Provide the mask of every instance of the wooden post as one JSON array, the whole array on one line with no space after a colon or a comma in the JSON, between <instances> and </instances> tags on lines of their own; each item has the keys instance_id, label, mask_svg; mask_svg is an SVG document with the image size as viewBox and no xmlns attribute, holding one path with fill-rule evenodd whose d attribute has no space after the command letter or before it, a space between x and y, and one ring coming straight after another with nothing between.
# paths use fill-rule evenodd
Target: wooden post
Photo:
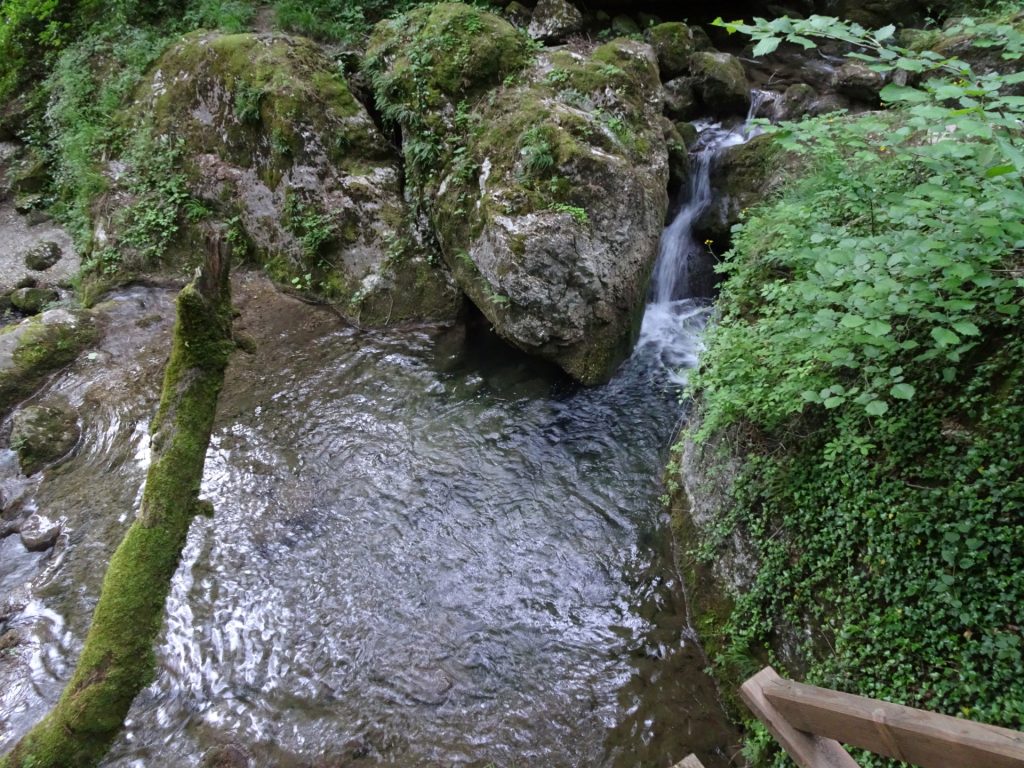
<instances>
[{"instance_id":1,"label":"wooden post","mask_svg":"<svg viewBox=\"0 0 1024 768\"><path fill-rule=\"evenodd\" d=\"M770 665L744 683L740 691L741 697L754 714L761 720L793 760L802 768L858 768L857 764L836 740L816 736L795 727L785 714L779 711L765 695L765 689L783 680Z\"/></svg>"},{"instance_id":2,"label":"wooden post","mask_svg":"<svg viewBox=\"0 0 1024 768\"><path fill-rule=\"evenodd\" d=\"M776 676L762 678L761 687L768 702L792 727L926 768L1024 768L1024 733L1007 729L786 680Z\"/></svg>"}]
</instances>

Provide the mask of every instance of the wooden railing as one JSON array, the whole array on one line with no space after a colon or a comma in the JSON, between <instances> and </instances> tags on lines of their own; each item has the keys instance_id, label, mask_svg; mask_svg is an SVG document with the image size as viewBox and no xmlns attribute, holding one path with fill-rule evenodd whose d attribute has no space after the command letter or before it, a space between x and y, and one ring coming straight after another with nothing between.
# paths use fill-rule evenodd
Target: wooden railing
<instances>
[{"instance_id":1,"label":"wooden railing","mask_svg":"<svg viewBox=\"0 0 1024 768\"><path fill-rule=\"evenodd\" d=\"M765 725L800 768L857 768L857 764L841 744L846 744L925 768L1024 768L1024 733L804 684L780 677L773 668L767 667L743 684L740 693L745 703ZM699 768L700 762L692 756L679 765L687 768Z\"/></svg>"}]
</instances>

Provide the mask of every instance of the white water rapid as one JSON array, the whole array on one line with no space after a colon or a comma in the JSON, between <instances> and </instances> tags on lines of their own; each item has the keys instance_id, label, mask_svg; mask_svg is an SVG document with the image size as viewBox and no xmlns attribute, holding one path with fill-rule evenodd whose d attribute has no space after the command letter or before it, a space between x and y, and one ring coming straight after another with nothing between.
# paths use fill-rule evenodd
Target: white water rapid
<instances>
[{"instance_id":1,"label":"white water rapid","mask_svg":"<svg viewBox=\"0 0 1024 768\"><path fill-rule=\"evenodd\" d=\"M646 309L637 348L638 352L655 357L676 383L685 383L685 371L695 366L701 346L700 335L711 309L709 295L700 295L692 277L696 260L706 258L708 245L697 241L693 228L712 203L711 173L716 160L726 149L746 142L758 134L758 128L750 122L758 113L768 94L754 90L750 110L745 122L730 126L708 120L695 123L699 132L687 191L681 208L663 233L651 283L649 303Z\"/></svg>"}]
</instances>

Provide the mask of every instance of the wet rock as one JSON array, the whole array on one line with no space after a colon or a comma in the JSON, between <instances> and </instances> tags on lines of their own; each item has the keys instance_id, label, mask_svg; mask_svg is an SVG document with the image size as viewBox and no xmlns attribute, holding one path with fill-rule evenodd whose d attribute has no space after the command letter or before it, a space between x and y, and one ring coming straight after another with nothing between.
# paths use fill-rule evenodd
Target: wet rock
<instances>
[{"instance_id":1,"label":"wet rock","mask_svg":"<svg viewBox=\"0 0 1024 768\"><path fill-rule=\"evenodd\" d=\"M20 525L20 540L27 550L35 552L44 551L54 546L62 530L61 524L50 520L44 516L37 514L33 514Z\"/></svg>"},{"instance_id":2,"label":"wet rock","mask_svg":"<svg viewBox=\"0 0 1024 768\"><path fill-rule=\"evenodd\" d=\"M25 287L17 289L10 294L10 300L13 306L19 310L28 314L36 314L42 311L44 307L58 300L60 294L55 290L47 288Z\"/></svg>"},{"instance_id":3,"label":"wet rock","mask_svg":"<svg viewBox=\"0 0 1024 768\"><path fill-rule=\"evenodd\" d=\"M693 34L689 26L680 22L668 22L647 28L644 34L646 40L652 47L657 55L661 78L664 82L683 75L689 70L689 58L697 49Z\"/></svg>"},{"instance_id":4,"label":"wet rock","mask_svg":"<svg viewBox=\"0 0 1024 768\"><path fill-rule=\"evenodd\" d=\"M76 445L80 436L80 431L77 416L66 404L47 406L29 406L14 413L11 437L11 445L18 455L22 470L25 475L32 475L44 467L66 456Z\"/></svg>"},{"instance_id":5,"label":"wet rock","mask_svg":"<svg viewBox=\"0 0 1024 768\"><path fill-rule=\"evenodd\" d=\"M47 270L56 264L62 258L62 252L59 244L52 241L44 241L35 246L28 251L25 256L25 264L27 268L36 271L43 271Z\"/></svg>"},{"instance_id":6,"label":"wet rock","mask_svg":"<svg viewBox=\"0 0 1024 768\"><path fill-rule=\"evenodd\" d=\"M171 135L182 137L183 166L191 195L223 219L234 219L254 258L276 282L333 305L349 319L370 322L361 305L372 287L389 293L381 299L391 308L387 321L448 320L458 311L458 295L449 276L414 230L414 215L404 198L400 156L382 135L335 65L312 41L281 35L196 33L179 39L155 64L134 108L133 119L156 140ZM130 249L122 236L131 222L120 215L133 198L126 182L116 186L94 223L109 245ZM184 221L182 233L170 246L164 261L191 259L203 237L200 226ZM395 277L413 271L419 280L415 294L402 293L406 283ZM130 180L133 169L111 166L110 176ZM424 294L431 299L426 306L419 302Z\"/></svg>"},{"instance_id":7,"label":"wet rock","mask_svg":"<svg viewBox=\"0 0 1024 768\"><path fill-rule=\"evenodd\" d=\"M891 23L903 26L910 21L920 12L924 10L926 4L917 0L840 0L838 16L851 20L870 28L879 28Z\"/></svg>"},{"instance_id":8,"label":"wet rock","mask_svg":"<svg viewBox=\"0 0 1024 768\"><path fill-rule=\"evenodd\" d=\"M675 126L679 134L682 138L688 150L695 145L699 135L697 127L692 123L688 122L677 122Z\"/></svg>"},{"instance_id":9,"label":"wet rock","mask_svg":"<svg viewBox=\"0 0 1024 768\"><path fill-rule=\"evenodd\" d=\"M750 86L742 65L738 58L730 54L704 51L693 54L690 59L690 67L694 88L705 110L716 116L745 115L750 108Z\"/></svg>"},{"instance_id":10,"label":"wet rock","mask_svg":"<svg viewBox=\"0 0 1024 768\"><path fill-rule=\"evenodd\" d=\"M583 17L580 11L573 5L565 0L539 0L533 12L527 33L534 39L550 43L563 41L568 37L583 30Z\"/></svg>"},{"instance_id":11,"label":"wet rock","mask_svg":"<svg viewBox=\"0 0 1024 768\"><path fill-rule=\"evenodd\" d=\"M671 189L680 189L690 177L691 171L691 161L686 141L676 125L666 119L663 127L665 140L668 151L669 169L669 185Z\"/></svg>"},{"instance_id":12,"label":"wet rock","mask_svg":"<svg viewBox=\"0 0 1024 768\"><path fill-rule=\"evenodd\" d=\"M38 278L32 275L25 274L15 283L15 289L30 288L38 287L39 283Z\"/></svg>"},{"instance_id":13,"label":"wet rock","mask_svg":"<svg viewBox=\"0 0 1024 768\"><path fill-rule=\"evenodd\" d=\"M874 71L864 64L857 62L846 62L836 71L834 87L838 94L853 100L877 105L879 101L879 93L886 83L883 75Z\"/></svg>"},{"instance_id":14,"label":"wet rock","mask_svg":"<svg viewBox=\"0 0 1024 768\"><path fill-rule=\"evenodd\" d=\"M451 167L442 184L432 218L444 251L462 289L484 314L501 337L525 351L553 361L581 382L595 383L606 379L631 348L667 205L668 154L657 114L660 88L655 54L648 45L630 40L615 40L596 49L589 57L565 51L554 52L521 87L501 91L480 117L485 129L468 146L473 161L482 171L467 186L456 183ZM564 73L564 82L554 85L539 73L554 70Z\"/></svg>"},{"instance_id":15,"label":"wet rock","mask_svg":"<svg viewBox=\"0 0 1024 768\"><path fill-rule=\"evenodd\" d=\"M726 149L712 168L711 179L714 197L708 209L697 223L697 230L717 240L727 241L732 227L739 222L744 210L764 200L778 189L783 180L782 171L786 157L772 135L761 135L746 143Z\"/></svg>"},{"instance_id":16,"label":"wet rock","mask_svg":"<svg viewBox=\"0 0 1024 768\"><path fill-rule=\"evenodd\" d=\"M6 652L13 649L20 645L24 644L25 640L20 632L16 629L11 629L0 635L0 657Z\"/></svg>"},{"instance_id":17,"label":"wet rock","mask_svg":"<svg viewBox=\"0 0 1024 768\"><path fill-rule=\"evenodd\" d=\"M688 77L681 77L669 81L663 86L664 114L674 121L679 122L687 121L696 116L700 109L695 91L692 79Z\"/></svg>"},{"instance_id":18,"label":"wet rock","mask_svg":"<svg viewBox=\"0 0 1024 768\"><path fill-rule=\"evenodd\" d=\"M52 309L18 324L0 329L0 416L6 415L14 405L29 395L46 375L70 363L95 337L95 329L88 315L64 309Z\"/></svg>"}]
</instances>

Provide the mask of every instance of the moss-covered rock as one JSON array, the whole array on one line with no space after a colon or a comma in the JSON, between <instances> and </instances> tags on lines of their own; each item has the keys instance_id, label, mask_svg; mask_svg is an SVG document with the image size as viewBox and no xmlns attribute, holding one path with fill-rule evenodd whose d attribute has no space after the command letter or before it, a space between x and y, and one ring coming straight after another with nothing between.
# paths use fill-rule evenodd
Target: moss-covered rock
<instances>
[{"instance_id":1,"label":"moss-covered rock","mask_svg":"<svg viewBox=\"0 0 1024 768\"><path fill-rule=\"evenodd\" d=\"M87 315L63 309L53 309L15 325L0 329L0 417L4 416L21 400L31 394L47 375L73 361L80 351L95 338L94 326Z\"/></svg>"},{"instance_id":2,"label":"moss-covered rock","mask_svg":"<svg viewBox=\"0 0 1024 768\"><path fill-rule=\"evenodd\" d=\"M404 200L400 158L353 95L338 68L311 41L279 35L198 33L184 37L163 55L140 90L131 116L159 147L176 141L185 190L180 233L173 239L167 260L186 263L198 252L205 218L231 221L236 241L247 244L250 257L278 282L335 305L351 319L359 315L360 286L385 266L404 257L419 263L427 257L409 233L413 217ZM132 221L119 212L132 209L132 189L119 186L97 218L109 248L130 250ZM452 307L436 318L437 303L426 309L416 305L416 296L397 293L388 298L401 310L395 316L450 319ZM450 281L440 269L422 276L442 290Z\"/></svg>"},{"instance_id":3,"label":"moss-covered rock","mask_svg":"<svg viewBox=\"0 0 1024 768\"><path fill-rule=\"evenodd\" d=\"M582 382L595 383L608 377L632 346L666 210L667 150L659 119L659 82L655 56L650 46L631 40L615 40L594 50L589 56L561 50L544 56L521 84L500 90L479 110L477 128L462 151L447 164L431 211L435 229L458 282L503 338L528 352L550 359Z\"/></svg>"},{"instance_id":4,"label":"moss-covered rock","mask_svg":"<svg viewBox=\"0 0 1024 768\"><path fill-rule=\"evenodd\" d=\"M871 104L878 104L880 100L879 94L886 81L884 76L860 62L848 61L837 69L834 76L834 88L837 93L855 101Z\"/></svg>"},{"instance_id":5,"label":"moss-covered rock","mask_svg":"<svg viewBox=\"0 0 1024 768\"><path fill-rule=\"evenodd\" d=\"M55 290L49 288L29 287L15 289L10 295L10 302L17 309L27 314L36 314L42 311L44 307L58 300L60 294Z\"/></svg>"},{"instance_id":6,"label":"moss-covered rock","mask_svg":"<svg viewBox=\"0 0 1024 768\"><path fill-rule=\"evenodd\" d=\"M704 51L699 51L692 55L689 62L695 90L706 111L717 116L739 115L747 113L750 106L750 86L739 58L727 53Z\"/></svg>"},{"instance_id":7,"label":"moss-covered rock","mask_svg":"<svg viewBox=\"0 0 1024 768\"><path fill-rule=\"evenodd\" d=\"M17 411L14 416L10 442L17 455L24 474L31 475L68 454L78 442L80 432L77 416L65 403L55 403L50 405L33 405Z\"/></svg>"},{"instance_id":8,"label":"moss-covered rock","mask_svg":"<svg viewBox=\"0 0 1024 768\"><path fill-rule=\"evenodd\" d=\"M641 27L633 18L625 14L620 14L613 17L611 23L611 30L613 35L624 37L638 35L641 33Z\"/></svg>"},{"instance_id":9,"label":"moss-covered rock","mask_svg":"<svg viewBox=\"0 0 1024 768\"><path fill-rule=\"evenodd\" d=\"M580 11L573 5L565 0L539 0L534 10L528 30L532 38L550 43L563 41L571 35L583 31L583 17Z\"/></svg>"},{"instance_id":10,"label":"moss-covered rock","mask_svg":"<svg viewBox=\"0 0 1024 768\"><path fill-rule=\"evenodd\" d=\"M690 27L683 22L667 22L650 27L645 30L645 38L657 54L661 78L667 81L685 74L688 70L690 57L698 48Z\"/></svg>"},{"instance_id":11,"label":"moss-covered rock","mask_svg":"<svg viewBox=\"0 0 1024 768\"><path fill-rule=\"evenodd\" d=\"M783 170L790 156L784 152L772 135L767 134L756 137L749 142L726 149L712 168L711 181L715 196L709 208L697 223L697 229L717 240L728 241L732 227L739 222L744 211L777 191L783 180Z\"/></svg>"}]
</instances>

